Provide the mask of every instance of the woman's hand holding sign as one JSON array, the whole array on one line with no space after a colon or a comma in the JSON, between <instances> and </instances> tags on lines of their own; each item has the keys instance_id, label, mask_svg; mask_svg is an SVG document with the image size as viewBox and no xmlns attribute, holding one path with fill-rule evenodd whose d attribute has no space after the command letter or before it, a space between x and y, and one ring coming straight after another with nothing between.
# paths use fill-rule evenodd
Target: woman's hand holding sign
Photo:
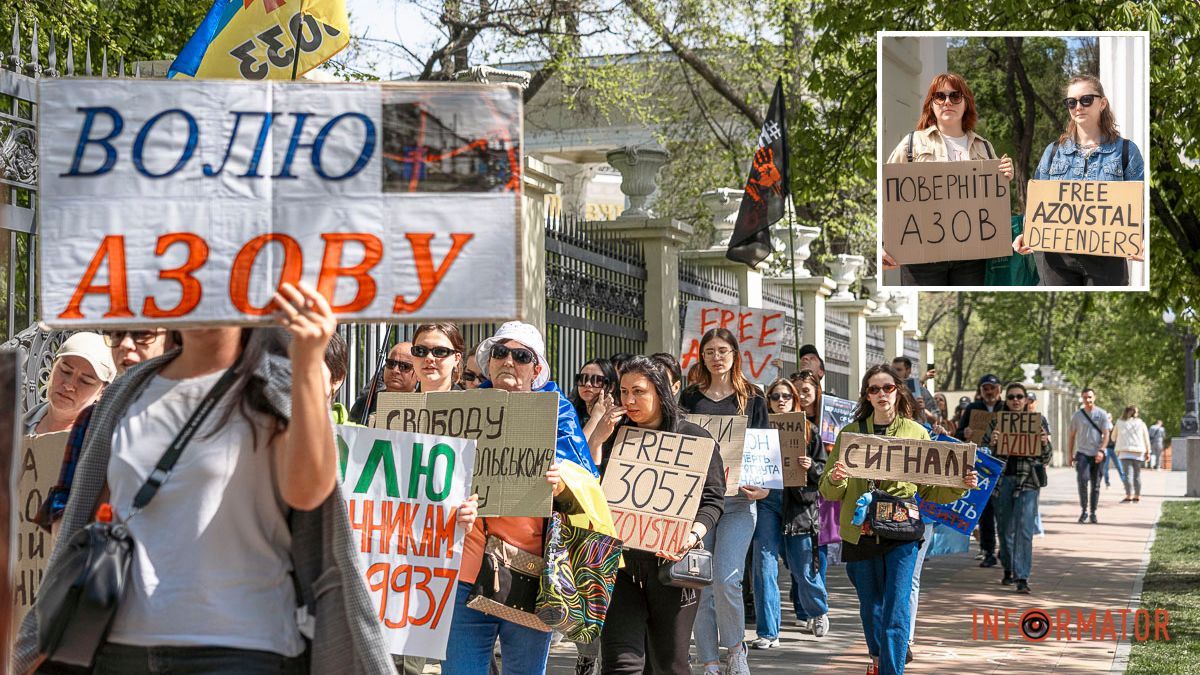
<instances>
[{"instance_id":1,"label":"woman's hand holding sign","mask_svg":"<svg viewBox=\"0 0 1200 675\"><path fill-rule=\"evenodd\" d=\"M999 168L1000 172L1007 180L1011 181L1014 176L1014 170L1012 160L1007 154L1002 156Z\"/></svg>"}]
</instances>

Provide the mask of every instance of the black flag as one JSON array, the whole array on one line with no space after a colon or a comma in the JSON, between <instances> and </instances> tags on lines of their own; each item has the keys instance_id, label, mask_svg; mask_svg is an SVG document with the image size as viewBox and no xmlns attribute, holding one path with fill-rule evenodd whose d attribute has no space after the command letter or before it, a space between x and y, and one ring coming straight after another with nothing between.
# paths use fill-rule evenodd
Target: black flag
<instances>
[{"instance_id":1,"label":"black flag","mask_svg":"<svg viewBox=\"0 0 1200 675\"><path fill-rule=\"evenodd\" d=\"M784 215L785 201L790 195L789 167L782 79L778 78L776 83L754 156L726 257L754 268L773 252L769 228Z\"/></svg>"}]
</instances>

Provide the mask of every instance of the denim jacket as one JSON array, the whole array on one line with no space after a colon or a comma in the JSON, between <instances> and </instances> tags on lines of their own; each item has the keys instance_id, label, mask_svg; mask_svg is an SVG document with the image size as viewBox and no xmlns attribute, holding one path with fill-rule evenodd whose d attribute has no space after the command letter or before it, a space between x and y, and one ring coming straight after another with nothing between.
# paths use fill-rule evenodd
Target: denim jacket
<instances>
[{"instance_id":1,"label":"denim jacket","mask_svg":"<svg viewBox=\"0 0 1200 675\"><path fill-rule=\"evenodd\" d=\"M1045 149L1033 178L1040 180L1100 180L1107 181L1144 180L1144 165L1142 156L1136 144L1132 141L1128 142L1127 165L1122 167L1122 145L1125 139L1119 138L1111 142L1101 145L1086 158L1073 139L1068 139L1060 145L1056 142L1049 144ZM1055 145L1059 147L1055 153Z\"/></svg>"}]
</instances>

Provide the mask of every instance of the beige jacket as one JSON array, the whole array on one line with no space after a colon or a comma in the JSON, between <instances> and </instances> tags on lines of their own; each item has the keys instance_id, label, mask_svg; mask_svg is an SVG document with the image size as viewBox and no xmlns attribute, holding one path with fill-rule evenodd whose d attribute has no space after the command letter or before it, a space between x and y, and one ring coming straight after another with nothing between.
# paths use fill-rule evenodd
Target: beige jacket
<instances>
[{"instance_id":1,"label":"beige jacket","mask_svg":"<svg viewBox=\"0 0 1200 675\"><path fill-rule=\"evenodd\" d=\"M948 161L948 154L943 136L935 125L912 133L912 156L914 162L939 161ZM969 152L971 160L999 159L990 142L970 130L967 134L969 141ZM909 135L906 132L887 160L887 163L902 163L906 161L906 157Z\"/></svg>"}]
</instances>

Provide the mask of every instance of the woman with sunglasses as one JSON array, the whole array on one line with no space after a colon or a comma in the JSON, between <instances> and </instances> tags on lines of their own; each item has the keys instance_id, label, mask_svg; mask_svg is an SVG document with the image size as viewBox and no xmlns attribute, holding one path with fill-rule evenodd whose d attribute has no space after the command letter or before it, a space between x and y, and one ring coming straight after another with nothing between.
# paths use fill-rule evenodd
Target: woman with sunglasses
<instances>
[{"instance_id":1,"label":"woman with sunglasses","mask_svg":"<svg viewBox=\"0 0 1200 675\"><path fill-rule=\"evenodd\" d=\"M106 345L111 349L113 361L119 375L138 363L157 357L176 346L178 334L174 331L169 332L162 328L137 330L106 330L102 332Z\"/></svg>"},{"instance_id":2,"label":"woman with sunglasses","mask_svg":"<svg viewBox=\"0 0 1200 675\"><path fill-rule=\"evenodd\" d=\"M870 490L868 480L850 476L847 465L841 460L844 433L862 433L901 438L930 440L925 428L912 419L914 405L901 378L889 365L879 364L868 369L864 376L853 421L840 432L820 481L820 494L827 499L841 501L840 533L842 538L842 558L846 562L848 578L855 587L860 605L860 616L872 662L867 671L869 675L891 675L903 673L908 654L907 646L910 634L910 613L911 583L921 541L899 541L864 533L864 527L853 524L858 499ZM950 504L965 495L966 489L914 484L904 481L876 480L875 487L897 497L908 499L919 493L922 500ZM965 472L965 483L970 489L978 486L978 476L972 468Z\"/></svg>"},{"instance_id":3,"label":"woman with sunglasses","mask_svg":"<svg viewBox=\"0 0 1200 675\"><path fill-rule=\"evenodd\" d=\"M724 470L719 448L715 448L710 458L698 508L689 532L678 552L656 554L628 549L623 553L625 565L618 572L601 641L602 645L602 674L607 675L674 675L691 672L688 659L689 641L698 606L698 594L695 590L665 585L658 579L659 564L679 559L703 540L717 525L722 513L725 489ZM603 456L606 462L619 435L615 431L625 425L705 438L711 437L708 432L685 419L685 412L676 403L664 368L654 360L638 355L627 361L622 370L620 388L622 406L612 410L606 417L611 423L604 426Z\"/></svg>"},{"instance_id":4,"label":"woman with sunglasses","mask_svg":"<svg viewBox=\"0 0 1200 675\"><path fill-rule=\"evenodd\" d=\"M1039 478L1049 464L1053 453L1047 419L1041 415L1040 454L1030 457L1016 456L1004 457L1005 467L992 496L999 539L999 558L1004 570L1001 583L1005 585L1015 584L1017 593L1027 594L1031 592L1028 582L1032 567L1033 538L1035 533L1040 488L1044 487ZM1005 410L1016 412L1027 411L1029 406L1028 392L1023 384L1015 382L1006 385ZM995 448L997 420L993 419L982 442L984 447Z\"/></svg>"},{"instance_id":5,"label":"woman with sunglasses","mask_svg":"<svg viewBox=\"0 0 1200 675\"><path fill-rule=\"evenodd\" d=\"M707 533L704 544L713 554L714 584L702 590L695 628L697 651L706 673L720 672L719 647L728 649L727 674L744 675L749 673L745 641L745 610L743 600L743 574L755 527L756 514L755 501L768 496L765 488L741 486L737 493L725 498L723 514L715 529ZM703 334L699 346L700 358L697 364L697 383L685 389L679 404L688 413L725 416L747 416L747 428L769 429L767 402L760 389L746 378L741 365L741 355L736 338L728 329L718 328Z\"/></svg>"},{"instance_id":6,"label":"woman with sunglasses","mask_svg":"<svg viewBox=\"0 0 1200 675\"><path fill-rule=\"evenodd\" d=\"M461 362L464 343L458 327L451 323L443 322L419 325L416 329L410 350L417 380L416 391L423 392L441 392L464 389L456 382L456 372Z\"/></svg>"},{"instance_id":7,"label":"woman with sunglasses","mask_svg":"<svg viewBox=\"0 0 1200 675\"><path fill-rule=\"evenodd\" d=\"M1066 128L1057 140L1046 147L1033 177L1037 180L1066 180L1139 181L1144 179L1144 162L1137 145L1120 135L1115 118L1099 78L1090 75L1072 77L1067 86L1064 104L1069 112ZM1047 252L1038 252L1034 255L1042 285L1053 286L1112 286L1129 285L1127 260L1119 257ZM1035 253L1024 242L1023 233L1013 241L1013 249L1022 254Z\"/></svg>"},{"instance_id":8,"label":"woman with sunglasses","mask_svg":"<svg viewBox=\"0 0 1200 675\"><path fill-rule=\"evenodd\" d=\"M806 456L798 461L807 474L807 485L769 490L769 495L758 503L753 545L754 587L757 639L750 643L752 648L767 649L778 647L781 618L781 601L778 584L779 566L778 559L782 554L792 577L792 597L797 620L812 624L815 637L823 637L828 631L828 597L820 571L824 564L824 557L818 550L817 541L819 522L817 486L825 465L826 453L819 434L819 419L810 415ZM780 378L767 388L772 413L788 413L800 410L801 392L791 380ZM819 383L809 370L800 381L810 405L819 394Z\"/></svg>"},{"instance_id":9,"label":"woman with sunglasses","mask_svg":"<svg viewBox=\"0 0 1200 675\"><path fill-rule=\"evenodd\" d=\"M943 73L933 78L923 102L915 130L905 136L890 155L888 163L943 161L967 161L997 159L990 142L974 132L978 116L973 95L965 80L959 74ZM986 259L900 265L903 285L934 286L982 286L985 282ZM1001 158L1000 171L1008 181L1013 177L1012 160L1006 155ZM885 250L883 258L885 265L896 266L897 262Z\"/></svg>"},{"instance_id":10,"label":"woman with sunglasses","mask_svg":"<svg viewBox=\"0 0 1200 675\"><path fill-rule=\"evenodd\" d=\"M455 641L442 664L442 675L480 675L488 672L495 642L499 639L504 675L539 675L545 673L552 633L535 630L467 606L482 566L487 538L493 536L528 553L541 557L544 551L543 535L546 525L546 518L505 516L479 518L465 539L450 632ZM564 463L575 463L595 480L599 475L591 456L573 407L550 377L542 335L535 326L515 321L501 325L496 334L480 343L475 353L485 379L479 388L494 388L512 393L549 392L558 396L556 458L544 476L552 488L556 510L569 510L572 494L564 480Z\"/></svg>"},{"instance_id":11,"label":"woman with sunglasses","mask_svg":"<svg viewBox=\"0 0 1200 675\"><path fill-rule=\"evenodd\" d=\"M601 457L600 441L593 441L592 436L607 410L616 406L616 400L619 395L617 373L611 362L604 358L596 358L585 363L575 377L575 386L569 398L583 427L585 437L589 439L593 460L599 465Z\"/></svg>"}]
</instances>

